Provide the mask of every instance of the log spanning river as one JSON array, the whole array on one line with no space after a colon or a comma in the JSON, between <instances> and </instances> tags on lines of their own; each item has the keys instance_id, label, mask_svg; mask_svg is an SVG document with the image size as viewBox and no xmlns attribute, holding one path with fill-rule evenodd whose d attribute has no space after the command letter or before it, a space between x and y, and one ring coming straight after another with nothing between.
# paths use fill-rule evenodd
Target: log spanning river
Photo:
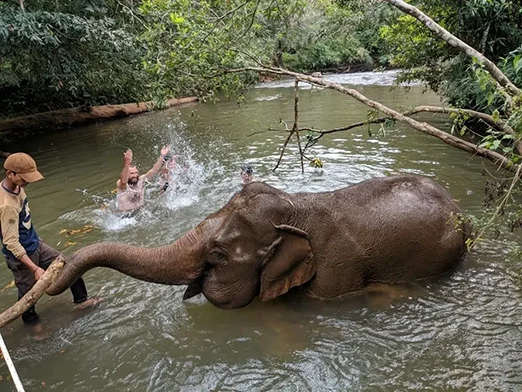
<instances>
[{"instance_id":1,"label":"log spanning river","mask_svg":"<svg viewBox=\"0 0 522 392\"><path fill-rule=\"evenodd\" d=\"M95 269L84 275L90 293L105 299L96 309L85 311L72 310L70 293L44 298L37 304L47 338L37 341L19 319L1 331L27 390L104 392L145 391L370 391L443 390L518 391L522 389L522 285L520 262L509 250L521 233L487 240L452 273L437 280L394 287L385 294L364 294L332 302L283 299L263 303L256 301L242 310L220 311L199 296L183 303L184 287L154 285L129 278L111 270ZM293 82L269 82L249 91L243 104L224 99L214 104L197 104L64 131L42 133L22 141L11 135L3 136L2 149L13 151L21 149L33 155L46 179L27 188L36 229L47 243L68 254L82 246L100 241L117 241L151 247L170 243L225 203L241 187L240 168L245 162L253 167L255 177L288 192L333 190L376 176L414 172L431 177L447 188L467 213L483 218L484 169L495 171L495 166L448 146L437 139L399 125L382 136L377 125L370 134L366 127L324 137L309 153L323 160L324 169L309 168L301 175L296 145L291 143L279 169L272 173L285 132L259 132L278 125L280 117L291 126L293 119ZM133 218L122 218L114 209L112 192L122 166L122 152L130 146L141 172L150 169L162 146L170 142L179 162L169 191L162 195L159 182L147 186L146 208ZM343 126L366 119L368 108L339 93L328 90L303 88L300 94L300 125L326 129ZM392 87L395 72L336 75L332 80L358 87L363 94L402 111L422 104L439 104L439 98L414 85L408 91ZM13 277L5 264L0 273L0 309L7 309L16 299L16 289L8 286ZM0 360L0 391L14 390L6 364ZM419 117L449 131L448 119L429 116Z\"/></svg>"}]
</instances>

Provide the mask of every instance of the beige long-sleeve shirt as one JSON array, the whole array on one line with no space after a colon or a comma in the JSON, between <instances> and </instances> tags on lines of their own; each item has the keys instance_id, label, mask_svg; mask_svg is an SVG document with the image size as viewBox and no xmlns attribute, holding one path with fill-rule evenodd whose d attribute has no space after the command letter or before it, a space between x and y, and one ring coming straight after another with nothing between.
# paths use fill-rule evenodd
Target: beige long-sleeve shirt
<instances>
[{"instance_id":1,"label":"beige long-sleeve shirt","mask_svg":"<svg viewBox=\"0 0 522 392\"><path fill-rule=\"evenodd\" d=\"M37 250L39 241L38 236L32 224L30 210L25 192L23 188L19 188L19 193L13 192L5 187L3 182L0 187L0 227L1 239L3 246L3 253L8 257L19 259L25 254L30 254Z\"/></svg>"}]
</instances>

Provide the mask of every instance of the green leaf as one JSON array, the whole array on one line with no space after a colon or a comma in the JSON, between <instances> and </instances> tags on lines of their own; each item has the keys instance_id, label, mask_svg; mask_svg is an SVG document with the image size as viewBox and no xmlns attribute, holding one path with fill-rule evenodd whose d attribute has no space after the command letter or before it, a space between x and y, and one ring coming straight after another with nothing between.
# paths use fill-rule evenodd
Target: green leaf
<instances>
[{"instance_id":1,"label":"green leaf","mask_svg":"<svg viewBox=\"0 0 522 392\"><path fill-rule=\"evenodd\" d=\"M517 73L518 73L522 67L522 57L521 55L517 55L513 60L513 66L516 74Z\"/></svg>"},{"instance_id":2,"label":"green leaf","mask_svg":"<svg viewBox=\"0 0 522 392\"><path fill-rule=\"evenodd\" d=\"M500 114L498 110L499 109L495 109L492 114L493 121L496 123L500 121Z\"/></svg>"},{"instance_id":3,"label":"green leaf","mask_svg":"<svg viewBox=\"0 0 522 392\"><path fill-rule=\"evenodd\" d=\"M174 12L172 12L169 14L170 20L171 20L173 24L178 25L182 24L185 22L185 18L182 16Z\"/></svg>"}]
</instances>

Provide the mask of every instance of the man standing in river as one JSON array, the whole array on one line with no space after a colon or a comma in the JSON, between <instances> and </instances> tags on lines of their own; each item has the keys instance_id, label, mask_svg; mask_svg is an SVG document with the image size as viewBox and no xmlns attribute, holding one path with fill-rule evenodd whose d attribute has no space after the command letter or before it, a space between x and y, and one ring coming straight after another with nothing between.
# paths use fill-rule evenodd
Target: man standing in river
<instances>
[{"instance_id":1,"label":"man standing in river","mask_svg":"<svg viewBox=\"0 0 522 392\"><path fill-rule=\"evenodd\" d=\"M11 154L4 162L4 168L7 175L1 183L0 192L0 225L1 239L3 246L2 250L9 268L13 273L19 299L27 293L42 276L53 260L60 256L59 252L42 242L32 224L30 210L25 192L25 188L28 184L43 179L36 166L34 159L25 153ZM77 308L82 309L92 306L99 302L98 298L89 298L83 279L79 278L70 288ZM27 324L36 325L40 321L34 305L21 315L23 320Z\"/></svg>"},{"instance_id":2,"label":"man standing in river","mask_svg":"<svg viewBox=\"0 0 522 392\"><path fill-rule=\"evenodd\" d=\"M123 169L117 182L117 205L119 210L126 212L133 212L144 206L144 191L145 181L151 179L160 172L163 166L169 159L167 156L170 150L170 145L169 145L162 148L158 159L151 169L145 174L140 176L137 167L132 164L133 154L131 149L128 149L124 154L124 164Z\"/></svg>"}]
</instances>

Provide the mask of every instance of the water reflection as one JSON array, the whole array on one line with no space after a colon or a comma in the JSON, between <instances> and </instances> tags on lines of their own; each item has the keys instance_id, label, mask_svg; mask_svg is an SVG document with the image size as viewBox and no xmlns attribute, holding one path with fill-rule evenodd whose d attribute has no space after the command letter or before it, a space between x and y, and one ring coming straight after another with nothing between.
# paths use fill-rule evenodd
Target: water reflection
<instances>
[{"instance_id":1,"label":"water reflection","mask_svg":"<svg viewBox=\"0 0 522 392\"><path fill-rule=\"evenodd\" d=\"M213 307L200 297L182 302L184 288L147 284L108 270L93 270L85 276L90 291L105 298L99 309L73 313L67 294L42 300L38 307L50 338L34 343L19 322L2 331L27 389L39 389L43 380L48 389L83 391L241 391L406 390L519 390L522 383L522 306L519 262L505 254L506 243L489 240L451 274L434 280L396 287L380 292L368 292L330 302L288 297L265 303L257 301L242 310L224 311ZM27 141L27 151L35 156L46 179L27 189L36 226L47 242L68 253L84 245L99 241L118 241L152 247L170 243L227 202L241 187L240 168L245 162L253 166L256 177L289 192L332 190L376 176L412 172L433 177L447 188L469 214L483 215L481 201L483 190L482 164L494 171L493 165L469 157L435 139L400 126L383 137L363 128L325 138L309 153L326 163L323 169L307 168L302 175L296 145L291 144L279 171L273 171L285 133L253 133L278 124L279 118L293 121L293 89L260 88L250 92L244 105L225 100L215 105L196 105L47 135ZM180 160L179 172L174 172L175 184L166 194L159 193L160 183L149 184L146 208L140 218L127 223L109 208L103 210L121 170L122 151L131 146L142 170L154 162L159 147L170 142ZM329 129L365 119L367 108L330 90L309 90L301 93L301 124ZM365 94L395 108L438 103L438 98L413 87L410 94L380 86L363 86ZM76 228L93 223L95 230L66 239L60 232L64 228ZM0 307L7 308L17 296L11 288L0 293ZM12 390L2 362L0 390ZM0 270L0 286L5 287L12 277L7 269ZM446 120L427 116L421 118L444 128ZM65 247L66 240L77 244Z\"/></svg>"}]
</instances>

